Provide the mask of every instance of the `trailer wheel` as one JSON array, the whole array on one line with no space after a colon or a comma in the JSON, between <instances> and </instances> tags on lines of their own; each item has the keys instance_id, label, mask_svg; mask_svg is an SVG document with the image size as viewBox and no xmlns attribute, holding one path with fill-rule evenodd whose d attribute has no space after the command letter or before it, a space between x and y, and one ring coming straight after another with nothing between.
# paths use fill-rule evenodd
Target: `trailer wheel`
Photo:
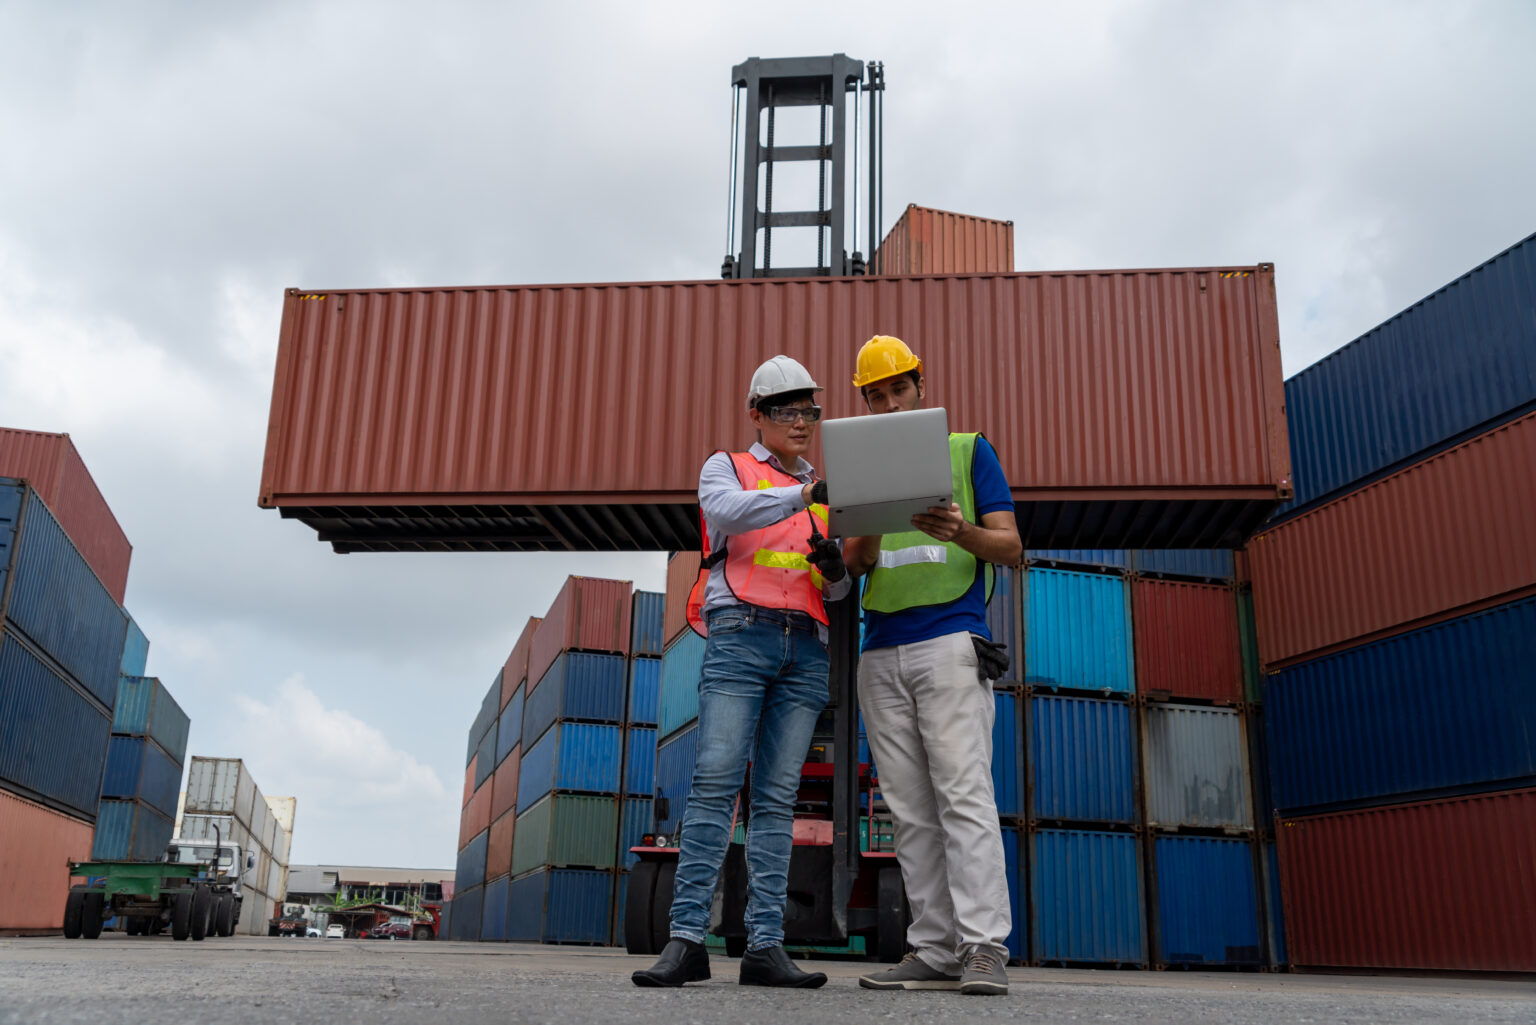
<instances>
[{"instance_id":1,"label":"trailer wheel","mask_svg":"<svg viewBox=\"0 0 1536 1025\"><path fill-rule=\"evenodd\" d=\"M71 889L67 896L63 922L63 934L65 938L74 939L81 937L82 925L82 915L85 892L80 889Z\"/></svg>"},{"instance_id":2,"label":"trailer wheel","mask_svg":"<svg viewBox=\"0 0 1536 1025\"><path fill-rule=\"evenodd\" d=\"M631 870L627 886L624 914L624 936L627 952L632 955L654 955L658 952L652 944L652 906L659 865L656 861L642 860Z\"/></svg>"},{"instance_id":3,"label":"trailer wheel","mask_svg":"<svg viewBox=\"0 0 1536 1025\"><path fill-rule=\"evenodd\" d=\"M673 902L677 862L670 860L659 864L654 895L651 907L652 941L653 951L657 953L664 949L670 939L670 909Z\"/></svg>"},{"instance_id":4,"label":"trailer wheel","mask_svg":"<svg viewBox=\"0 0 1536 1025\"><path fill-rule=\"evenodd\" d=\"M173 896L171 920L171 929L173 941L183 941L188 939L191 933L193 894L190 890L183 890Z\"/></svg>"},{"instance_id":5,"label":"trailer wheel","mask_svg":"<svg viewBox=\"0 0 1536 1025\"><path fill-rule=\"evenodd\" d=\"M430 926L420 925L413 929L412 939L418 941L424 941L433 939L433 935Z\"/></svg>"},{"instance_id":6,"label":"trailer wheel","mask_svg":"<svg viewBox=\"0 0 1536 1025\"><path fill-rule=\"evenodd\" d=\"M84 938L91 939L99 938L103 929L104 921L104 893L97 891L89 891L84 894L81 918L81 934Z\"/></svg>"},{"instance_id":7,"label":"trailer wheel","mask_svg":"<svg viewBox=\"0 0 1536 1025\"><path fill-rule=\"evenodd\" d=\"M194 890L192 901L190 926L191 938L195 941L201 941L207 936L214 902L212 893L206 885L198 885Z\"/></svg>"},{"instance_id":8,"label":"trailer wheel","mask_svg":"<svg viewBox=\"0 0 1536 1025\"><path fill-rule=\"evenodd\" d=\"M218 899L214 912L217 936L222 937L232 936L234 931L234 900L231 894L221 894Z\"/></svg>"},{"instance_id":9,"label":"trailer wheel","mask_svg":"<svg viewBox=\"0 0 1536 1025\"><path fill-rule=\"evenodd\" d=\"M877 918L876 955L881 962L898 963L905 954L907 945L906 934L910 919L900 869L896 866L886 866L879 870L877 888Z\"/></svg>"}]
</instances>

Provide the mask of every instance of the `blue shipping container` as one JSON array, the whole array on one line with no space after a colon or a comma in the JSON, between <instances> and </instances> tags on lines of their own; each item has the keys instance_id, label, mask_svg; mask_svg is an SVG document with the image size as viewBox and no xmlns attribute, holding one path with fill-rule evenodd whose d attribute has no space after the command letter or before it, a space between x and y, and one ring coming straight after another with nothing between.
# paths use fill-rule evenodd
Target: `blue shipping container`
<instances>
[{"instance_id":1,"label":"blue shipping container","mask_svg":"<svg viewBox=\"0 0 1536 1025\"><path fill-rule=\"evenodd\" d=\"M495 761L497 766L504 760L519 743L521 738L524 707L525 686L519 686L509 700L498 719Z\"/></svg>"},{"instance_id":2,"label":"blue shipping container","mask_svg":"<svg viewBox=\"0 0 1536 1025\"><path fill-rule=\"evenodd\" d=\"M1006 943L1010 962L1022 962L1027 960L1028 953L1025 940L1024 918L1026 911L1021 899L1022 887L1022 874L1020 868L1020 832L1017 828L1004 826L1002 830L1002 836L1010 911L1010 930Z\"/></svg>"},{"instance_id":3,"label":"blue shipping container","mask_svg":"<svg viewBox=\"0 0 1536 1025\"><path fill-rule=\"evenodd\" d=\"M1283 811L1386 798L1445 789L1498 785L1501 789L1536 775L1536 599L1527 599L1382 640L1282 670L1267 679L1265 717L1275 805Z\"/></svg>"},{"instance_id":4,"label":"blue shipping container","mask_svg":"<svg viewBox=\"0 0 1536 1025\"><path fill-rule=\"evenodd\" d=\"M1120 833L1043 829L1031 834L1032 919L1031 924L1031 958L1045 962L1083 962L1128 964L1146 964L1143 890L1135 835Z\"/></svg>"},{"instance_id":5,"label":"blue shipping container","mask_svg":"<svg viewBox=\"0 0 1536 1025\"><path fill-rule=\"evenodd\" d=\"M567 719L614 723L623 722L626 700L626 660L622 655L567 651L560 654L537 684L525 697L523 736L530 744L534 743L558 720Z\"/></svg>"},{"instance_id":6,"label":"blue shipping container","mask_svg":"<svg viewBox=\"0 0 1536 1025\"><path fill-rule=\"evenodd\" d=\"M1158 960L1167 963L1258 965L1260 961L1258 909L1252 850L1247 841L1200 837L1158 836L1155 841L1158 918Z\"/></svg>"},{"instance_id":7,"label":"blue shipping container","mask_svg":"<svg viewBox=\"0 0 1536 1025\"><path fill-rule=\"evenodd\" d=\"M0 483L0 531L9 530L14 536L8 596L0 592L5 604L2 615L110 712L116 699L117 684L127 630L127 617L72 543L41 499L29 487ZM20 504L19 528L14 514L6 512Z\"/></svg>"},{"instance_id":8,"label":"blue shipping container","mask_svg":"<svg viewBox=\"0 0 1536 1025\"><path fill-rule=\"evenodd\" d=\"M987 625L992 640L1006 644L1013 661L1004 679L1013 680L1022 679L1022 667L1020 663L1022 648L1019 640L1020 624L1018 598L1021 590L1018 581L1019 571L1010 567L996 567L993 595L987 606Z\"/></svg>"},{"instance_id":9,"label":"blue shipping container","mask_svg":"<svg viewBox=\"0 0 1536 1025\"><path fill-rule=\"evenodd\" d=\"M1277 847L1274 842L1264 844L1263 860L1261 864L1265 877L1265 920L1269 945L1270 964L1277 966L1287 964L1288 958L1286 949Z\"/></svg>"},{"instance_id":10,"label":"blue shipping container","mask_svg":"<svg viewBox=\"0 0 1536 1025\"><path fill-rule=\"evenodd\" d=\"M657 725L659 721L659 713L661 682L661 659L657 657L639 657L631 660L629 667L630 682L626 721L632 724Z\"/></svg>"},{"instance_id":11,"label":"blue shipping container","mask_svg":"<svg viewBox=\"0 0 1536 1025\"><path fill-rule=\"evenodd\" d=\"M998 691L994 693L994 722L992 732L992 756L991 767L997 811L1003 819L1024 816L1023 792L1024 788L1022 728L1020 699L1017 693Z\"/></svg>"},{"instance_id":12,"label":"blue shipping container","mask_svg":"<svg viewBox=\"0 0 1536 1025\"><path fill-rule=\"evenodd\" d=\"M7 626L0 635L0 777L12 790L90 821L96 816L110 729L110 717L100 706L46 664Z\"/></svg>"},{"instance_id":13,"label":"blue shipping container","mask_svg":"<svg viewBox=\"0 0 1536 1025\"><path fill-rule=\"evenodd\" d=\"M97 860L158 861L164 856L174 831L174 820L138 801L105 799L100 802L95 828L91 857Z\"/></svg>"},{"instance_id":14,"label":"blue shipping container","mask_svg":"<svg viewBox=\"0 0 1536 1025\"><path fill-rule=\"evenodd\" d=\"M1135 795L1135 737L1130 706L1124 702L1074 697L1038 696L1031 698L1032 818L1048 820L1134 824L1137 819Z\"/></svg>"},{"instance_id":15,"label":"blue shipping container","mask_svg":"<svg viewBox=\"0 0 1536 1025\"><path fill-rule=\"evenodd\" d=\"M649 797L654 793L655 781L657 737L655 728L630 727L626 732L625 742L626 746L624 781L624 794Z\"/></svg>"},{"instance_id":16,"label":"blue shipping container","mask_svg":"<svg viewBox=\"0 0 1536 1025\"><path fill-rule=\"evenodd\" d=\"M479 940L499 942L507 940L506 934L509 880L503 876L495 881L485 884Z\"/></svg>"},{"instance_id":17,"label":"blue shipping container","mask_svg":"<svg viewBox=\"0 0 1536 1025\"><path fill-rule=\"evenodd\" d=\"M1235 577L1234 553L1230 550L1212 549L1152 549L1132 551L1131 556L1131 568L1144 575L1198 580L1229 581Z\"/></svg>"},{"instance_id":18,"label":"blue shipping container","mask_svg":"<svg viewBox=\"0 0 1536 1025\"><path fill-rule=\"evenodd\" d=\"M635 656L646 655L659 657L663 649L665 595L661 592L636 591L633 596L630 654Z\"/></svg>"},{"instance_id":19,"label":"blue shipping container","mask_svg":"<svg viewBox=\"0 0 1536 1025\"><path fill-rule=\"evenodd\" d=\"M496 767L495 756L497 737L497 731L494 727L487 731L482 738L475 764L475 782L474 787L477 791L491 775Z\"/></svg>"},{"instance_id":20,"label":"blue shipping container","mask_svg":"<svg viewBox=\"0 0 1536 1025\"><path fill-rule=\"evenodd\" d=\"M500 710L500 695L502 670L498 670L485 696L470 729L466 765L474 758L476 753L481 747L487 731L494 732ZM491 754L494 755L495 740L493 736Z\"/></svg>"},{"instance_id":21,"label":"blue shipping container","mask_svg":"<svg viewBox=\"0 0 1536 1025\"><path fill-rule=\"evenodd\" d=\"M1071 550L1028 550L1025 554L1028 563L1042 563L1069 566L1080 566L1111 570L1127 571L1130 567L1130 553L1126 550L1075 549Z\"/></svg>"},{"instance_id":22,"label":"blue shipping container","mask_svg":"<svg viewBox=\"0 0 1536 1025\"><path fill-rule=\"evenodd\" d=\"M183 768L172 761L157 745L142 737L112 736L109 742L105 770L102 778L101 797L141 801L165 815L175 816Z\"/></svg>"},{"instance_id":23,"label":"blue shipping container","mask_svg":"<svg viewBox=\"0 0 1536 1025\"><path fill-rule=\"evenodd\" d=\"M1026 608L1026 682L1036 686L1130 694L1135 692L1129 592L1123 577L1044 569L1029 569Z\"/></svg>"},{"instance_id":24,"label":"blue shipping container","mask_svg":"<svg viewBox=\"0 0 1536 1025\"><path fill-rule=\"evenodd\" d=\"M120 675L141 678L146 672L149 641L131 615L128 615L127 627L120 667Z\"/></svg>"},{"instance_id":25,"label":"blue shipping container","mask_svg":"<svg viewBox=\"0 0 1536 1025\"><path fill-rule=\"evenodd\" d=\"M151 737L178 766L184 763L190 728L190 719L157 677L123 676L119 679L116 703L113 712L112 729L114 733Z\"/></svg>"},{"instance_id":26,"label":"blue shipping container","mask_svg":"<svg viewBox=\"0 0 1536 1025\"><path fill-rule=\"evenodd\" d=\"M1284 390L1295 490L1294 500L1277 510L1278 519L1485 429L1536 403L1536 235L1532 235L1286 381Z\"/></svg>"},{"instance_id":27,"label":"blue shipping container","mask_svg":"<svg viewBox=\"0 0 1536 1025\"><path fill-rule=\"evenodd\" d=\"M665 652L662 659L660 693L659 730L662 737L667 737L698 717L698 693L707 641L691 630L682 633Z\"/></svg>"},{"instance_id":28,"label":"blue shipping container","mask_svg":"<svg viewBox=\"0 0 1536 1025\"><path fill-rule=\"evenodd\" d=\"M625 798L621 815L616 863L626 871L639 861L638 855L629 854L631 849L641 844L644 835L652 832L653 818L653 800L649 798Z\"/></svg>"},{"instance_id":29,"label":"blue shipping container","mask_svg":"<svg viewBox=\"0 0 1536 1025\"><path fill-rule=\"evenodd\" d=\"M655 816L657 833L674 837L679 831L686 806L698 754L698 728L696 724L681 733L659 743L657 755Z\"/></svg>"},{"instance_id":30,"label":"blue shipping container","mask_svg":"<svg viewBox=\"0 0 1536 1025\"><path fill-rule=\"evenodd\" d=\"M510 882L508 900L507 939L515 941L604 945L610 942L615 877L612 872L580 869L541 869Z\"/></svg>"},{"instance_id":31,"label":"blue shipping container","mask_svg":"<svg viewBox=\"0 0 1536 1025\"><path fill-rule=\"evenodd\" d=\"M452 922L453 928L452 939L462 941L477 941L480 936L484 895L483 888L478 884L471 889L457 891L453 903Z\"/></svg>"},{"instance_id":32,"label":"blue shipping container","mask_svg":"<svg viewBox=\"0 0 1536 1025\"><path fill-rule=\"evenodd\" d=\"M456 888L477 887L483 885L487 864L488 842L489 831L485 830L476 835L458 854L455 877Z\"/></svg>"},{"instance_id":33,"label":"blue shipping container","mask_svg":"<svg viewBox=\"0 0 1536 1025\"><path fill-rule=\"evenodd\" d=\"M552 790L575 792L617 794L621 783L622 735L620 726L561 722L551 729L523 754L519 772L517 810L523 812Z\"/></svg>"}]
</instances>

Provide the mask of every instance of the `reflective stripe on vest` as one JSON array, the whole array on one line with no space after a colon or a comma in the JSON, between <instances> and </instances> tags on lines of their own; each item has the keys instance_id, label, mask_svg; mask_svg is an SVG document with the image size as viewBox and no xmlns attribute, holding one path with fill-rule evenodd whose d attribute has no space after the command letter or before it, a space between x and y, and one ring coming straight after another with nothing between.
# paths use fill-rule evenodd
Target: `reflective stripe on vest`
<instances>
[{"instance_id":1,"label":"reflective stripe on vest","mask_svg":"<svg viewBox=\"0 0 1536 1025\"><path fill-rule=\"evenodd\" d=\"M866 610L890 614L913 608L948 604L961 598L973 587L979 570L985 578L985 598L990 601L994 580L992 564L981 562L954 542L940 542L920 530L883 535L876 565L868 574L862 604ZM978 433L949 435L953 498L967 522L977 523L972 471Z\"/></svg>"}]
</instances>

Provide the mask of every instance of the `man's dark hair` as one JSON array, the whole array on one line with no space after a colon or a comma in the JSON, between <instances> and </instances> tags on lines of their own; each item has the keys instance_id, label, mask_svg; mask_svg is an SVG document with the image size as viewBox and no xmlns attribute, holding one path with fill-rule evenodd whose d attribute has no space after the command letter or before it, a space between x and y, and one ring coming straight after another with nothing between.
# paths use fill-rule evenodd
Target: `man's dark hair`
<instances>
[{"instance_id":1,"label":"man's dark hair","mask_svg":"<svg viewBox=\"0 0 1536 1025\"><path fill-rule=\"evenodd\" d=\"M770 408L777 406L793 404L802 400L814 400L814 391L807 389L761 397L756 401L755 408L766 416Z\"/></svg>"},{"instance_id":2,"label":"man's dark hair","mask_svg":"<svg viewBox=\"0 0 1536 1025\"><path fill-rule=\"evenodd\" d=\"M906 372L904 376L910 377L914 387L919 386L922 380L922 375L920 371L916 370L911 370ZM865 398L867 404L867 385L860 388L861 397Z\"/></svg>"}]
</instances>

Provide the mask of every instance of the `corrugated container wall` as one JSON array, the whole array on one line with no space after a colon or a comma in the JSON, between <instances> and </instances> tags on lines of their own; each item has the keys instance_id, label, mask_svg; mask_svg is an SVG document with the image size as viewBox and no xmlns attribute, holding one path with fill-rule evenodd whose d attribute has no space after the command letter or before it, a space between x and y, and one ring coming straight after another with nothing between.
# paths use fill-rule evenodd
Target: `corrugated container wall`
<instances>
[{"instance_id":1,"label":"corrugated container wall","mask_svg":"<svg viewBox=\"0 0 1536 1025\"><path fill-rule=\"evenodd\" d=\"M483 887L478 884L471 887L464 883L459 883L454 902L453 921L455 932L453 939L464 941L478 941L480 935L483 910L484 892Z\"/></svg>"},{"instance_id":2,"label":"corrugated container wall","mask_svg":"<svg viewBox=\"0 0 1536 1025\"><path fill-rule=\"evenodd\" d=\"M488 839L486 877L492 879L507 876L511 869L516 820L515 813L507 813L494 820L489 828Z\"/></svg>"},{"instance_id":3,"label":"corrugated container wall","mask_svg":"<svg viewBox=\"0 0 1536 1025\"><path fill-rule=\"evenodd\" d=\"M650 797L654 792L657 743L657 731L653 728L630 727L626 732L625 748L624 794Z\"/></svg>"},{"instance_id":4,"label":"corrugated container wall","mask_svg":"<svg viewBox=\"0 0 1536 1025\"><path fill-rule=\"evenodd\" d=\"M994 696L994 720L992 732L992 756L991 769L996 807L999 815L1005 818L1016 818L1025 815L1023 758L1024 754L1021 696L1015 692L995 691Z\"/></svg>"},{"instance_id":5,"label":"corrugated container wall","mask_svg":"<svg viewBox=\"0 0 1536 1025\"><path fill-rule=\"evenodd\" d=\"M100 707L43 661L7 627L0 634L0 780L6 787L89 820L95 817L110 730L110 717Z\"/></svg>"},{"instance_id":6,"label":"corrugated container wall","mask_svg":"<svg viewBox=\"0 0 1536 1025\"><path fill-rule=\"evenodd\" d=\"M1151 704L1144 709L1142 746L1147 825L1166 828L1188 827L1251 829L1253 824L1247 748L1240 714L1226 709Z\"/></svg>"},{"instance_id":7,"label":"corrugated container wall","mask_svg":"<svg viewBox=\"0 0 1536 1025\"><path fill-rule=\"evenodd\" d=\"M661 659L653 657L636 657L629 662L629 692L625 720L632 725L655 726L659 720L661 676Z\"/></svg>"},{"instance_id":8,"label":"corrugated container wall","mask_svg":"<svg viewBox=\"0 0 1536 1025\"><path fill-rule=\"evenodd\" d=\"M1536 416L1535 412L1258 535L1250 543L1259 650L1264 665L1272 668L1486 602L1509 599L1536 587L1536 532L1531 529L1536 483Z\"/></svg>"},{"instance_id":9,"label":"corrugated container wall","mask_svg":"<svg viewBox=\"0 0 1536 1025\"><path fill-rule=\"evenodd\" d=\"M116 733L150 737L178 764L184 762L190 727L190 719L157 677L125 676L119 678L116 703L113 711L112 730Z\"/></svg>"},{"instance_id":10,"label":"corrugated container wall","mask_svg":"<svg viewBox=\"0 0 1536 1025\"><path fill-rule=\"evenodd\" d=\"M59 930L69 887L67 863L90 858L93 834L92 825L0 790L0 866L0 930Z\"/></svg>"},{"instance_id":11,"label":"corrugated container wall","mask_svg":"<svg viewBox=\"0 0 1536 1025\"><path fill-rule=\"evenodd\" d=\"M657 757L655 811L656 818L655 827L657 833L674 837L678 833L686 806L698 753L699 726L695 725L659 743Z\"/></svg>"},{"instance_id":12,"label":"corrugated container wall","mask_svg":"<svg viewBox=\"0 0 1536 1025\"><path fill-rule=\"evenodd\" d=\"M672 553L667 562L664 619L664 649L672 644L676 637L689 627L686 616L686 607L688 598L700 572L702 560L699 549Z\"/></svg>"},{"instance_id":13,"label":"corrugated container wall","mask_svg":"<svg viewBox=\"0 0 1536 1025\"><path fill-rule=\"evenodd\" d=\"M987 604L987 624L991 639L1007 645L1012 662L1004 680L1021 680L1024 674L1022 662L1023 648L1020 634L1022 629L1020 572L1017 567L995 567L993 595Z\"/></svg>"},{"instance_id":14,"label":"corrugated container wall","mask_svg":"<svg viewBox=\"0 0 1536 1025\"><path fill-rule=\"evenodd\" d=\"M662 737L668 737L698 717L698 692L706 647L705 638L690 630L680 636L667 650L662 658L660 688L659 732Z\"/></svg>"},{"instance_id":15,"label":"corrugated container wall","mask_svg":"<svg viewBox=\"0 0 1536 1025\"><path fill-rule=\"evenodd\" d=\"M664 630L665 594L659 592L635 591L633 597L631 636L629 651L630 655L641 655L660 656L665 645Z\"/></svg>"},{"instance_id":16,"label":"corrugated container wall","mask_svg":"<svg viewBox=\"0 0 1536 1025\"><path fill-rule=\"evenodd\" d=\"M127 633L125 638L120 668L120 672L123 676L138 677L145 675L149 646L148 639L131 615L128 615Z\"/></svg>"},{"instance_id":17,"label":"corrugated container wall","mask_svg":"<svg viewBox=\"0 0 1536 1025\"><path fill-rule=\"evenodd\" d=\"M1536 790L1527 790L1284 820L1278 830L1287 948L1293 964L1343 967L1532 972L1536 964Z\"/></svg>"},{"instance_id":18,"label":"corrugated container wall","mask_svg":"<svg viewBox=\"0 0 1536 1025\"><path fill-rule=\"evenodd\" d=\"M1137 836L1125 833L1039 829L1028 834L1032 854L1029 860L1032 891L1031 950L1033 959L1044 962L1091 962L1125 964L1147 963L1143 892Z\"/></svg>"},{"instance_id":19,"label":"corrugated container wall","mask_svg":"<svg viewBox=\"0 0 1536 1025\"><path fill-rule=\"evenodd\" d=\"M574 650L624 654L627 650L630 637L633 586L632 582L572 576L568 578L537 629L530 648L528 674L530 700L538 689L538 685L561 651Z\"/></svg>"},{"instance_id":20,"label":"corrugated container wall","mask_svg":"<svg viewBox=\"0 0 1536 1025\"><path fill-rule=\"evenodd\" d=\"M699 468L713 448L749 442L737 387L768 356L789 352L820 378L840 381L850 374L858 345L877 331L903 337L933 369L928 401L949 410L951 426L987 432L1015 489L1022 537L1030 547L1224 547L1239 544L1290 491L1273 267L890 278L870 277L329 292L290 290L285 302L259 503L285 509L328 535L339 550L500 549L693 550L698 544L696 493ZM828 417L862 413L853 387L832 387L822 396ZM654 416L656 396L684 395L679 418ZM820 465L819 444L807 456Z\"/></svg>"},{"instance_id":21,"label":"corrugated container wall","mask_svg":"<svg viewBox=\"0 0 1536 1025\"><path fill-rule=\"evenodd\" d=\"M1033 686L1130 694L1135 691L1131 634L1131 617L1126 580L1116 576L1033 568L1027 572L1025 682Z\"/></svg>"},{"instance_id":22,"label":"corrugated container wall","mask_svg":"<svg viewBox=\"0 0 1536 1025\"><path fill-rule=\"evenodd\" d=\"M475 835L459 852L456 867L455 879L457 888L465 888L479 886L484 883L488 850L488 830Z\"/></svg>"},{"instance_id":23,"label":"corrugated container wall","mask_svg":"<svg viewBox=\"0 0 1536 1025\"><path fill-rule=\"evenodd\" d=\"M559 654L537 685L529 693L525 701L522 734L532 746L556 720L573 719L617 723L623 722L626 702L626 661L622 655L567 651Z\"/></svg>"},{"instance_id":24,"label":"corrugated container wall","mask_svg":"<svg viewBox=\"0 0 1536 1025\"><path fill-rule=\"evenodd\" d=\"M520 687L505 704L498 721L495 759L498 768L509 755L511 751L519 746L522 737L523 719L525 712L524 690Z\"/></svg>"},{"instance_id":25,"label":"corrugated container wall","mask_svg":"<svg viewBox=\"0 0 1536 1025\"><path fill-rule=\"evenodd\" d=\"M1235 563L1233 551L1214 549L1200 550L1138 549L1130 552L1130 568L1141 575L1211 581L1231 581L1235 574Z\"/></svg>"},{"instance_id":26,"label":"corrugated container wall","mask_svg":"<svg viewBox=\"0 0 1536 1025\"><path fill-rule=\"evenodd\" d=\"M1032 565L1037 564L1060 568L1083 567L1114 571L1129 571L1131 552L1121 549L1031 549L1025 551L1026 561Z\"/></svg>"},{"instance_id":27,"label":"corrugated container wall","mask_svg":"<svg viewBox=\"0 0 1536 1025\"><path fill-rule=\"evenodd\" d=\"M479 786L462 812L459 842L461 848L470 842L474 836L487 829L490 823L493 793L493 786Z\"/></svg>"},{"instance_id":28,"label":"corrugated container wall","mask_svg":"<svg viewBox=\"0 0 1536 1025\"><path fill-rule=\"evenodd\" d=\"M1139 578L1131 584L1133 613L1136 685L1138 692L1187 699L1202 699L1236 704L1243 699L1236 598L1232 587Z\"/></svg>"},{"instance_id":29,"label":"corrugated container wall","mask_svg":"<svg viewBox=\"0 0 1536 1025\"><path fill-rule=\"evenodd\" d=\"M518 810L525 810L551 790L609 793L617 795L621 782L622 739L620 726L560 722L524 753L518 786Z\"/></svg>"},{"instance_id":30,"label":"corrugated container wall","mask_svg":"<svg viewBox=\"0 0 1536 1025\"><path fill-rule=\"evenodd\" d=\"M511 700L514 693L528 678L529 657L534 636L542 621L542 617L530 617L523 628L503 668L502 679L501 705L505 707Z\"/></svg>"},{"instance_id":31,"label":"corrugated container wall","mask_svg":"<svg viewBox=\"0 0 1536 1025\"><path fill-rule=\"evenodd\" d=\"M870 261L870 273L886 276L1012 272L1014 243L1013 222L954 213L910 204L889 231Z\"/></svg>"},{"instance_id":32,"label":"corrugated container wall","mask_svg":"<svg viewBox=\"0 0 1536 1025\"><path fill-rule=\"evenodd\" d=\"M1031 700L1031 819L1042 820L1133 824L1137 818L1135 794L1135 737L1131 706L1124 702L1072 697L1034 696Z\"/></svg>"},{"instance_id":33,"label":"corrugated container wall","mask_svg":"<svg viewBox=\"0 0 1536 1025\"><path fill-rule=\"evenodd\" d=\"M1482 429L1536 401L1536 235L1532 235L1285 382L1291 452L1295 461L1295 499L1277 512L1282 516L1469 433Z\"/></svg>"},{"instance_id":34,"label":"corrugated container wall","mask_svg":"<svg viewBox=\"0 0 1536 1025\"><path fill-rule=\"evenodd\" d=\"M1158 836L1154 838L1157 927L1156 961L1166 964L1212 964L1257 965L1261 963L1258 902L1252 847L1248 841L1200 837Z\"/></svg>"},{"instance_id":35,"label":"corrugated container wall","mask_svg":"<svg viewBox=\"0 0 1536 1025\"><path fill-rule=\"evenodd\" d=\"M485 885L480 934L478 938L482 941L504 941L506 937L508 879L502 878Z\"/></svg>"},{"instance_id":36,"label":"corrugated container wall","mask_svg":"<svg viewBox=\"0 0 1536 1025\"><path fill-rule=\"evenodd\" d=\"M619 807L616 797L582 795L550 794L518 814L511 867L512 875L518 876L540 866L561 866L595 868L611 868L615 865Z\"/></svg>"},{"instance_id":37,"label":"corrugated container wall","mask_svg":"<svg viewBox=\"0 0 1536 1025\"><path fill-rule=\"evenodd\" d=\"M576 869L542 870L512 881L509 886L507 939L513 941L552 943L605 944L609 943L613 892L613 873Z\"/></svg>"},{"instance_id":38,"label":"corrugated container wall","mask_svg":"<svg viewBox=\"0 0 1536 1025\"><path fill-rule=\"evenodd\" d=\"M516 810L517 796L521 765L521 751L515 746L494 773L492 784L491 818L496 819Z\"/></svg>"},{"instance_id":39,"label":"corrugated container wall","mask_svg":"<svg viewBox=\"0 0 1536 1025\"><path fill-rule=\"evenodd\" d=\"M156 861L164 856L174 832L174 821L139 801L103 799L100 804L92 843L91 858L98 860Z\"/></svg>"},{"instance_id":40,"label":"corrugated container wall","mask_svg":"<svg viewBox=\"0 0 1536 1025\"><path fill-rule=\"evenodd\" d=\"M101 797L142 801L166 816L175 816L182 774L181 766L173 761L153 743L138 737L112 736L109 741L107 758L101 784Z\"/></svg>"},{"instance_id":41,"label":"corrugated container wall","mask_svg":"<svg viewBox=\"0 0 1536 1025\"><path fill-rule=\"evenodd\" d=\"M118 606L123 604L132 551L130 543L104 499L68 435L0 428L0 477L27 479L52 509L63 528Z\"/></svg>"}]
</instances>

